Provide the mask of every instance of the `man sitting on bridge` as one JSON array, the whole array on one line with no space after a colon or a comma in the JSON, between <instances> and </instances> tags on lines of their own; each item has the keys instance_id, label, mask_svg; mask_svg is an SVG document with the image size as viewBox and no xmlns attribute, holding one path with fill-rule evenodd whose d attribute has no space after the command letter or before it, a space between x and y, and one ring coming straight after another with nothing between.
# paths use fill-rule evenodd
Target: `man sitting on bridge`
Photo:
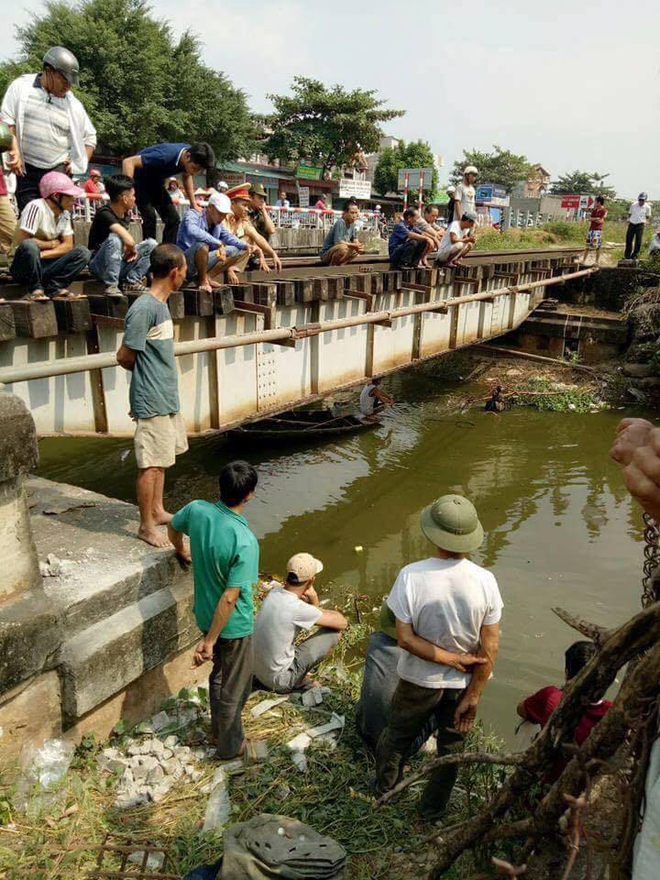
<instances>
[{"instance_id":1,"label":"man sitting on bridge","mask_svg":"<svg viewBox=\"0 0 660 880\"><path fill-rule=\"evenodd\" d=\"M323 570L323 564L308 553L297 553L287 563L287 579L285 585L274 587L264 601L256 620L254 634L255 676L262 685L278 693L286 693L314 685L308 675L330 652L338 643L341 631L347 628L348 622L340 611L322 609L314 586L316 575ZM310 629L318 625L319 630L296 647L294 642L301 631Z\"/></svg>"},{"instance_id":2,"label":"man sitting on bridge","mask_svg":"<svg viewBox=\"0 0 660 880\"><path fill-rule=\"evenodd\" d=\"M390 262L392 269L416 268L423 257L429 244L429 237L422 232L418 225L419 213L416 208L410 207L403 212L403 218L395 224L389 239L389 250Z\"/></svg>"},{"instance_id":3,"label":"man sitting on bridge","mask_svg":"<svg viewBox=\"0 0 660 880\"><path fill-rule=\"evenodd\" d=\"M460 260L468 254L474 245L475 239L472 233L476 223L477 217L474 212L466 212L460 221L455 220L448 227L441 242L436 259L436 264L441 264L450 267L460 265Z\"/></svg>"},{"instance_id":4,"label":"man sitting on bridge","mask_svg":"<svg viewBox=\"0 0 660 880\"><path fill-rule=\"evenodd\" d=\"M262 184L258 183L253 183L250 188L250 208L248 212L250 223L259 235L263 237L268 243L276 231L275 225L267 210L266 192ZM272 261L277 272L281 271L282 267L279 257L274 250L275 256ZM248 264L248 269L258 269L258 260L253 255Z\"/></svg>"},{"instance_id":5,"label":"man sitting on bridge","mask_svg":"<svg viewBox=\"0 0 660 880\"><path fill-rule=\"evenodd\" d=\"M323 265L342 265L351 261L364 251L364 245L357 239L356 221L359 215L359 207L357 201L350 199L345 204L342 216L334 224L325 239L319 253L320 259Z\"/></svg>"},{"instance_id":6,"label":"man sitting on bridge","mask_svg":"<svg viewBox=\"0 0 660 880\"><path fill-rule=\"evenodd\" d=\"M199 288L208 292L221 286L215 279L220 272L226 272L227 281L231 284L239 283L234 267L247 252L247 244L235 236L222 223L231 212L230 199L223 193L214 192L209 199L206 208L202 214L192 207L187 211L177 233L177 244L185 253L187 265L187 280L196 281Z\"/></svg>"}]
</instances>

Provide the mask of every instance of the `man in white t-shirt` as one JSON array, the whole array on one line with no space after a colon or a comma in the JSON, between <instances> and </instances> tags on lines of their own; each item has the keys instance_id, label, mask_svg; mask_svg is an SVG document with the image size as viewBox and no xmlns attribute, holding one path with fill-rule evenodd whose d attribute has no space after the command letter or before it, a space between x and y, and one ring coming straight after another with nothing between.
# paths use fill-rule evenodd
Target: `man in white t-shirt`
<instances>
[{"instance_id":1,"label":"man in white t-shirt","mask_svg":"<svg viewBox=\"0 0 660 880\"><path fill-rule=\"evenodd\" d=\"M310 671L322 661L338 643L341 631L347 629L348 621L339 611L322 609L314 585L316 575L324 569L322 563L306 552L293 555L287 565L287 580L283 586L274 587L263 602L255 623L253 639L254 647L254 675L262 685L278 693L288 693L295 689L311 686ZM303 630L309 630L318 625L320 630L294 648L295 640Z\"/></svg>"},{"instance_id":2,"label":"man in white t-shirt","mask_svg":"<svg viewBox=\"0 0 660 880\"><path fill-rule=\"evenodd\" d=\"M436 258L436 264L452 267L460 264L460 260L466 256L474 246L475 240L473 232L476 222L476 214L472 212L466 212L460 220L454 220L446 230L439 246Z\"/></svg>"},{"instance_id":3,"label":"man in white t-shirt","mask_svg":"<svg viewBox=\"0 0 660 880\"><path fill-rule=\"evenodd\" d=\"M651 206L648 204L646 192L641 192L638 197L637 201L632 203L629 209L629 220L626 235L625 259L637 259L641 249L644 230L647 223L651 221L652 213Z\"/></svg>"},{"instance_id":4,"label":"man in white t-shirt","mask_svg":"<svg viewBox=\"0 0 660 880\"><path fill-rule=\"evenodd\" d=\"M374 421L381 410L387 405L392 405L395 399L388 395L379 387L382 380L378 377L374 377L362 390L360 395L359 406L360 413L369 421Z\"/></svg>"},{"instance_id":5,"label":"man in white t-shirt","mask_svg":"<svg viewBox=\"0 0 660 880\"><path fill-rule=\"evenodd\" d=\"M469 500L457 495L445 495L423 509L420 520L422 532L437 550L430 558L406 566L401 570L387 600L395 616L398 644L404 649L398 667L399 683L392 699L389 724L380 737L376 753L376 781L379 792L390 790L397 782L413 744L432 716L437 720L437 749L439 757L460 749L465 736L473 725L483 689L491 674L498 650L500 619L503 605L495 578L491 573L468 560L466 554L479 548L484 536L477 512ZM443 765L434 770L419 802L422 817L435 821L442 816L448 803L458 770L457 765ZM488 660L470 673L444 664L445 651L479 656Z\"/></svg>"},{"instance_id":6,"label":"man in white t-shirt","mask_svg":"<svg viewBox=\"0 0 660 880\"><path fill-rule=\"evenodd\" d=\"M460 220L465 213L470 212L476 212L476 193L475 184L478 174L478 170L474 165L469 165L465 167L462 180L456 187L454 195L454 212L453 219Z\"/></svg>"}]
</instances>

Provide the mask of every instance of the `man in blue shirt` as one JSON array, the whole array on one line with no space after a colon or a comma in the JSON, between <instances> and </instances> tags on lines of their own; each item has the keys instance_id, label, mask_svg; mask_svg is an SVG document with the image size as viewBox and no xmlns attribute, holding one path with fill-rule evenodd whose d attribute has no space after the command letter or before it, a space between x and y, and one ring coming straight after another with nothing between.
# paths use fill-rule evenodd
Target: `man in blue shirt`
<instances>
[{"instance_id":1,"label":"man in blue shirt","mask_svg":"<svg viewBox=\"0 0 660 880\"><path fill-rule=\"evenodd\" d=\"M231 213L231 201L225 194L216 192L210 196L206 209L202 214L192 208L187 211L179 227L176 244L185 252L188 280L197 280L198 288L209 291L221 285L213 279L221 272L226 271L228 284L238 283L238 277L232 267L248 249L247 244L229 231L222 223L226 216Z\"/></svg>"},{"instance_id":2,"label":"man in blue shirt","mask_svg":"<svg viewBox=\"0 0 660 880\"><path fill-rule=\"evenodd\" d=\"M354 259L359 254L365 252L362 244L357 238L356 222L359 216L359 206L355 200L349 199L345 205L342 217L337 220L323 242L319 255L323 265L343 265Z\"/></svg>"},{"instance_id":3,"label":"man in blue shirt","mask_svg":"<svg viewBox=\"0 0 660 880\"><path fill-rule=\"evenodd\" d=\"M195 201L193 176L215 165L214 152L208 143L203 142L193 145L186 143L163 143L145 148L135 155L124 159L122 165L122 173L134 178L137 206L143 221L143 237L156 239L157 213L164 224L162 243L175 243L179 224L179 216L165 187L165 181L172 176L182 175L184 189L191 207L201 212Z\"/></svg>"},{"instance_id":4,"label":"man in blue shirt","mask_svg":"<svg viewBox=\"0 0 660 880\"><path fill-rule=\"evenodd\" d=\"M167 302L171 294L180 288L186 276L186 263L182 251L173 244L159 245L152 251L150 261L153 281L149 291L138 296L126 315L124 336L117 357L118 364L131 373L130 392L130 413L136 424L134 443L138 470L137 496L140 515L139 538L149 544L160 548L170 546L167 537L158 527L169 522L172 517L164 508L163 499L165 469L173 465L177 456L188 449L185 423L180 413L177 370L174 353L173 325Z\"/></svg>"},{"instance_id":5,"label":"man in blue shirt","mask_svg":"<svg viewBox=\"0 0 660 880\"><path fill-rule=\"evenodd\" d=\"M389 255L392 269L415 268L424 255L430 240L418 226L419 213L416 208L409 207L404 211L402 220L395 224L389 239Z\"/></svg>"}]
</instances>

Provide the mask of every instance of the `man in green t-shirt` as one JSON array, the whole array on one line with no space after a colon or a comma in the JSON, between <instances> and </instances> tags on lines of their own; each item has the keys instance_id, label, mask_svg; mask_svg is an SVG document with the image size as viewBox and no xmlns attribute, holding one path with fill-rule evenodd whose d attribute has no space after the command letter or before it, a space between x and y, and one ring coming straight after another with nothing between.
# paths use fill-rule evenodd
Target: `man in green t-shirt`
<instances>
[{"instance_id":1,"label":"man in green t-shirt","mask_svg":"<svg viewBox=\"0 0 660 880\"><path fill-rule=\"evenodd\" d=\"M258 479L255 469L245 461L234 461L224 466L219 477L220 501L213 503L202 500L192 501L175 514L168 526L169 538L180 557L193 563L194 587L194 616L204 636L196 648L192 665L199 666L209 660L214 661L209 681L212 735L219 759L226 760L242 755L245 745L241 716L242 709L251 691L253 671L253 586L258 581L259 561L259 545L242 513L243 506L252 498ZM185 547L183 534L190 536L190 551Z\"/></svg>"}]
</instances>

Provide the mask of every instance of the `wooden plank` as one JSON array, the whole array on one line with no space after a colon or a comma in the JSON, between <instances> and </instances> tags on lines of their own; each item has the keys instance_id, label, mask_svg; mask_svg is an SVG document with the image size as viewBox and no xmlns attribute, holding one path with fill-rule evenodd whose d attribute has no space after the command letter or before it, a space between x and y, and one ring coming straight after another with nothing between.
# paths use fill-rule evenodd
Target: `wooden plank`
<instances>
[{"instance_id":1,"label":"wooden plank","mask_svg":"<svg viewBox=\"0 0 660 880\"><path fill-rule=\"evenodd\" d=\"M315 278L313 287L314 295L314 300L325 301L329 300L329 291L328 280L325 278Z\"/></svg>"},{"instance_id":2,"label":"wooden plank","mask_svg":"<svg viewBox=\"0 0 660 880\"><path fill-rule=\"evenodd\" d=\"M7 341L16 337L16 326L13 312L9 303L0 303L0 342Z\"/></svg>"},{"instance_id":3,"label":"wooden plank","mask_svg":"<svg viewBox=\"0 0 660 880\"><path fill-rule=\"evenodd\" d=\"M371 275L371 292L376 294L380 294L384 292L384 273L376 272Z\"/></svg>"},{"instance_id":4,"label":"wooden plank","mask_svg":"<svg viewBox=\"0 0 660 880\"><path fill-rule=\"evenodd\" d=\"M105 401L105 394L102 370L91 370L89 373L89 378L92 400L95 425L95 430L100 433L108 433L108 424L107 411ZM87 332L87 354L92 355L100 353L98 334L98 328L94 321ZM105 316L107 320L120 320L115 318L109 318Z\"/></svg>"},{"instance_id":5,"label":"wooden plank","mask_svg":"<svg viewBox=\"0 0 660 880\"><path fill-rule=\"evenodd\" d=\"M180 320L184 318L185 314L184 296L182 291L178 290L171 294L167 303L172 319L173 320Z\"/></svg>"},{"instance_id":6,"label":"wooden plank","mask_svg":"<svg viewBox=\"0 0 660 880\"><path fill-rule=\"evenodd\" d=\"M119 318L125 318L129 305L127 298L108 297L106 294L89 294L88 298L91 314Z\"/></svg>"},{"instance_id":7,"label":"wooden plank","mask_svg":"<svg viewBox=\"0 0 660 880\"><path fill-rule=\"evenodd\" d=\"M329 299L335 299L339 300L344 298L344 291L348 281L348 276L340 275L332 275L328 277L328 291Z\"/></svg>"},{"instance_id":8,"label":"wooden plank","mask_svg":"<svg viewBox=\"0 0 660 880\"><path fill-rule=\"evenodd\" d=\"M276 305L278 301L278 296L277 285L274 283L264 283L260 282L252 285L255 303L270 306Z\"/></svg>"},{"instance_id":9,"label":"wooden plank","mask_svg":"<svg viewBox=\"0 0 660 880\"><path fill-rule=\"evenodd\" d=\"M254 302L253 284L237 284L235 285L228 285L232 293L235 300L239 300L245 302Z\"/></svg>"},{"instance_id":10,"label":"wooden plank","mask_svg":"<svg viewBox=\"0 0 660 880\"><path fill-rule=\"evenodd\" d=\"M91 326L91 316L90 305L87 299L69 300L54 299L53 301L59 332L64 334L83 333L87 333Z\"/></svg>"},{"instance_id":11,"label":"wooden plank","mask_svg":"<svg viewBox=\"0 0 660 880\"><path fill-rule=\"evenodd\" d=\"M228 286L224 286L214 290L214 309L216 314L221 314L226 315L235 311L234 300L234 295L232 287Z\"/></svg>"},{"instance_id":12,"label":"wooden plank","mask_svg":"<svg viewBox=\"0 0 660 880\"><path fill-rule=\"evenodd\" d=\"M184 301L184 309L185 315L207 317L213 315L214 311L214 296L213 291L207 291L200 288L186 288L182 290Z\"/></svg>"},{"instance_id":13,"label":"wooden plank","mask_svg":"<svg viewBox=\"0 0 660 880\"><path fill-rule=\"evenodd\" d=\"M295 303L295 289L293 284L291 281L277 280L273 282L276 288L277 294L277 304L281 306L290 307Z\"/></svg>"},{"instance_id":14,"label":"wooden plank","mask_svg":"<svg viewBox=\"0 0 660 880\"><path fill-rule=\"evenodd\" d=\"M35 338L55 337L58 333L57 319L52 301L46 302L29 302L18 300L10 303L15 323L16 335L20 337Z\"/></svg>"},{"instance_id":15,"label":"wooden plank","mask_svg":"<svg viewBox=\"0 0 660 880\"><path fill-rule=\"evenodd\" d=\"M372 291L372 274L359 274L351 276L351 285L355 290L370 294Z\"/></svg>"},{"instance_id":16,"label":"wooden plank","mask_svg":"<svg viewBox=\"0 0 660 880\"><path fill-rule=\"evenodd\" d=\"M295 278L291 279L294 285L295 297L295 302L303 302L305 303L314 301L314 280L311 276L304 278Z\"/></svg>"}]
</instances>

